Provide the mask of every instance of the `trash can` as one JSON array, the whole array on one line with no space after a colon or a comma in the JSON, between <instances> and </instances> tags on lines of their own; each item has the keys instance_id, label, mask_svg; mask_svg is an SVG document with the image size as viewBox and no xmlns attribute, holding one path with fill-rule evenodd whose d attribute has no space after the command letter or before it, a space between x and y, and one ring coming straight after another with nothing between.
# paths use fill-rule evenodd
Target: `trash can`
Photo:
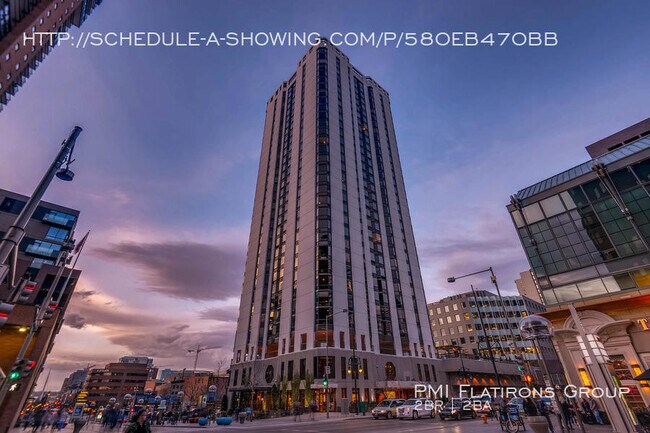
<instances>
[{"instance_id":1,"label":"trash can","mask_svg":"<svg viewBox=\"0 0 650 433\"><path fill-rule=\"evenodd\" d=\"M362 401L358 403L359 411L364 416L365 416L368 408L368 403L364 401Z\"/></svg>"},{"instance_id":2,"label":"trash can","mask_svg":"<svg viewBox=\"0 0 650 433\"><path fill-rule=\"evenodd\" d=\"M246 412L239 412L238 417L240 423L243 424L245 422L246 418Z\"/></svg>"}]
</instances>

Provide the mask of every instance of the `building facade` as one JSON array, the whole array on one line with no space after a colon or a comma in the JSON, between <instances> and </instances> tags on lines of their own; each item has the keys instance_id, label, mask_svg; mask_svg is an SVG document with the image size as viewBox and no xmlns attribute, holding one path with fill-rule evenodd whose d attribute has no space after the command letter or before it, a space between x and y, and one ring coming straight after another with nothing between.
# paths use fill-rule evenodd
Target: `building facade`
<instances>
[{"instance_id":1,"label":"building facade","mask_svg":"<svg viewBox=\"0 0 650 433\"><path fill-rule=\"evenodd\" d=\"M148 380L153 379L157 376L157 368L153 367L153 361L149 358L143 358L143 362L139 363L133 362L133 359L129 359L125 362L109 363L102 369L91 369L84 389L87 393L87 402L95 402L96 407L108 404L113 397L119 403L123 403L127 394L137 401L139 396L144 396L147 389L146 385Z\"/></svg>"},{"instance_id":2,"label":"building facade","mask_svg":"<svg viewBox=\"0 0 650 433\"><path fill-rule=\"evenodd\" d=\"M531 374L538 383L543 383L540 353L554 379L564 381L560 378L562 370L551 343L547 341L540 341L537 346L531 341L522 339L519 326L521 319L533 314L538 314L547 310L543 304L522 296L502 296L502 302L496 294L483 290L476 290L476 296L471 292L450 296L428 305L433 335L439 356L446 357L459 352L470 358L490 359L490 350L497 362L516 362L520 368L520 375ZM516 348L517 359L512 357L512 348ZM498 368L507 371L501 363Z\"/></svg>"},{"instance_id":3,"label":"building facade","mask_svg":"<svg viewBox=\"0 0 650 433\"><path fill-rule=\"evenodd\" d=\"M54 32L58 33L67 31L71 25L81 26L92 11L103 0L0 0L0 111L30 76L47 55L57 45L57 39L46 36L35 36L34 33Z\"/></svg>"},{"instance_id":4,"label":"building facade","mask_svg":"<svg viewBox=\"0 0 650 433\"><path fill-rule=\"evenodd\" d=\"M490 342L490 348L497 359L506 358L511 352L511 347L516 347L518 352L526 361L537 361L538 358L532 342L522 340L519 328L520 319L532 314L537 314L546 310L542 304L521 296L503 296L503 307L500 298L496 294L483 290L476 290L476 297L470 292L450 296L436 302L428 304L433 336L436 343L436 348L447 346L459 346L467 353L478 357L489 358L489 352L486 341ZM514 335L515 342L511 341Z\"/></svg>"},{"instance_id":5,"label":"building facade","mask_svg":"<svg viewBox=\"0 0 650 433\"><path fill-rule=\"evenodd\" d=\"M515 283L517 290L521 296L528 298L538 303L543 305L539 288L536 281L532 270L528 270L520 273L520 278L515 280Z\"/></svg>"},{"instance_id":6,"label":"building facade","mask_svg":"<svg viewBox=\"0 0 650 433\"><path fill-rule=\"evenodd\" d=\"M307 51L291 78L282 84L268 101L249 243L231 373L231 389L237 398L254 393L259 406L270 387L298 377L303 389L313 376L319 405L326 402L318 387L329 368L332 407L339 407L341 400L373 400L388 387L411 388L420 368L432 380L434 353L424 293L397 146L388 93L371 78L360 73L340 50L324 41Z\"/></svg>"},{"instance_id":7,"label":"building facade","mask_svg":"<svg viewBox=\"0 0 650 433\"><path fill-rule=\"evenodd\" d=\"M79 211L51 203L42 201L27 225L24 238L18 247L18 259L16 263L14 282L20 281L21 277L29 275L29 279L33 288L31 295L15 304L8 316L5 325L0 328L0 367L6 374L10 372L34 319L37 307L53 307L51 318L44 320L34 337L24 359L37 362L29 377L17 379L17 389L7 394L0 410L0 432L5 432L15 421L37 380L46 358L53 346L55 337L58 333L63 322L63 315L66 310L80 274L79 270L64 270L52 298L52 303L42 305L60 267L65 265L60 262L63 252L71 249L72 236L78 220ZM0 240L28 200L25 196L4 190L0 190ZM9 283L12 277L11 273L0 284L0 301L9 303L13 290ZM63 287L69 275L68 285Z\"/></svg>"},{"instance_id":8,"label":"building facade","mask_svg":"<svg viewBox=\"0 0 650 433\"><path fill-rule=\"evenodd\" d=\"M650 405L650 389L646 382L633 379L650 366L650 330L648 326L650 303L650 119L641 122L587 147L593 159L517 192L512 198L508 208L539 287L542 298L548 310L544 315L552 321L555 331L555 345L571 383L589 386L603 386L596 380L602 375L586 362L580 343L582 327L589 338L606 351L608 365L621 384L632 389L626 401L633 410ZM577 322L568 307L572 304L577 311Z\"/></svg>"}]
</instances>

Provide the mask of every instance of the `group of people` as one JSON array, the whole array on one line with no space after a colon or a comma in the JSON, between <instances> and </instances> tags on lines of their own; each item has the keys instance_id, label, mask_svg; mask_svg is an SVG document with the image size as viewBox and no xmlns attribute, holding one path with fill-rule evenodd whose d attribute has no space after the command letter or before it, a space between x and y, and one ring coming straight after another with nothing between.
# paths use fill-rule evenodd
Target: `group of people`
<instances>
[{"instance_id":1,"label":"group of people","mask_svg":"<svg viewBox=\"0 0 650 433\"><path fill-rule=\"evenodd\" d=\"M587 399L583 398L579 405L575 403L564 397L560 403L560 413L558 417L561 417L564 423L569 430L573 430L578 425L578 415L583 423L605 425L602 412L595 399L591 398ZM541 399L536 401L529 397L523 401L524 412L530 416L544 416L547 420L550 432L554 432L553 425L549 416L549 407ZM505 410L505 400L502 400L500 411L502 415Z\"/></svg>"},{"instance_id":2,"label":"group of people","mask_svg":"<svg viewBox=\"0 0 650 433\"><path fill-rule=\"evenodd\" d=\"M70 416L67 410L62 409L58 411L49 411L45 409L41 409L25 415L22 420L22 426L24 430L31 426L32 428L32 432L35 433L40 429L41 431L47 427L50 427L52 431L56 428L59 431L67 425Z\"/></svg>"}]
</instances>

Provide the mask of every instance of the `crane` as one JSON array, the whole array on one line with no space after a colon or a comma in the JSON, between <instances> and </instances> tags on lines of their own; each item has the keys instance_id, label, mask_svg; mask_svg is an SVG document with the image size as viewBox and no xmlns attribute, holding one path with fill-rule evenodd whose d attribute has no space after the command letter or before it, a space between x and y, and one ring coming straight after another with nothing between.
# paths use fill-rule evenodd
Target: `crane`
<instances>
[{"instance_id":1,"label":"crane","mask_svg":"<svg viewBox=\"0 0 650 433\"><path fill-rule=\"evenodd\" d=\"M220 349L221 347L222 346L201 347L200 343L199 345L197 345L196 349L188 349L187 352L190 353L194 352L195 353L195 357L192 376L194 377L195 375L197 365L198 361L198 357L201 352L205 350Z\"/></svg>"}]
</instances>

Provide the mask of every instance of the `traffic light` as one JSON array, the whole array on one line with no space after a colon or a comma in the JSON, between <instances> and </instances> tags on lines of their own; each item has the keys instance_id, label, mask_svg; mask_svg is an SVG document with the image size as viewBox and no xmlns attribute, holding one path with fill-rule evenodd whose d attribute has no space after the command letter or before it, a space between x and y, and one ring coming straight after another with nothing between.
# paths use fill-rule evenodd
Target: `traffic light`
<instances>
[{"instance_id":1,"label":"traffic light","mask_svg":"<svg viewBox=\"0 0 650 433\"><path fill-rule=\"evenodd\" d=\"M328 388L329 381L328 378L325 378L323 381L323 386L324 388Z\"/></svg>"},{"instance_id":2,"label":"traffic light","mask_svg":"<svg viewBox=\"0 0 650 433\"><path fill-rule=\"evenodd\" d=\"M8 318L14 307L14 305L8 303L0 302L0 327L1 327L7 322Z\"/></svg>"},{"instance_id":3,"label":"traffic light","mask_svg":"<svg viewBox=\"0 0 650 433\"><path fill-rule=\"evenodd\" d=\"M36 288L37 284L36 282L32 281L27 281L21 288L19 295L19 300L24 302L28 300L34 292Z\"/></svg>"},{"instance_id":4,"label":"traffic light","mask_svg":"<svg viewBox=\"0 0 650 433\"><path fill-rule=\"evenodd\" d=\"M15 362L10 373L9 372L8 379L11 380L16 380L20 378L24 367L25 365L25 360L20 359Z\"/></svg>"},{"instance_id":5,"label":"traffic light","mask_svg":"<svg viewBox=\"0 0 650 433\"><path fill-rule=\"evenodd\" d=\"M56 301L52 300L46 308L43 317L46 320L51 318L55 309L58 307L58 301Z\"/></svg>"},{"instance_id":6,"label":"traffic light","mask_svg":"<svg viewBox=\"0 0 650 433\"><path fill-rule=\"evenodd\" d=\"M529 374L526 374L524 377L524 381L530 384L533 382L533 376Z\"/></svg>"},{"instance_id":7,"label":"traffic light","mask_svg":"<svg viewBox=\"0 0 650 433\"><path fill-rule=\"evenodd\" d=\"M22 378L28 378L31 374L36 365L36 361L29 360L25 360L22 369L21 374Z\"/></svg>"}]
</instances>

